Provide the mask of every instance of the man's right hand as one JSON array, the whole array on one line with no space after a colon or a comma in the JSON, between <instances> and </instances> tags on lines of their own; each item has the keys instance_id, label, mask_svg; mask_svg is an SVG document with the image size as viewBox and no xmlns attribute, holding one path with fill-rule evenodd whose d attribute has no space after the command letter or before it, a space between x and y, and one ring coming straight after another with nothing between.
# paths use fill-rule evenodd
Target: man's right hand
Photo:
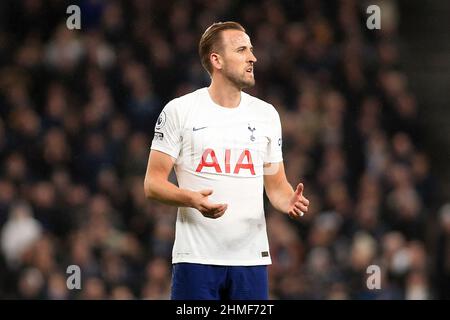
<instances>
[{"instance_id":1,"label":"man's right hand","mask_svg":"<svg viewBox=\"0 0 450 320\"><path fill-rule=\"evenodd\" d=\"M200 190L199 192L195 192L193 199L193 203L192 207L200 211L203 216L207 218L216 219L222 216L225 212L228 206L227 204L213 204L208 200L208 196L212 194L214 190L208 189L204 190Z\"/></svg>"}]
</instances>

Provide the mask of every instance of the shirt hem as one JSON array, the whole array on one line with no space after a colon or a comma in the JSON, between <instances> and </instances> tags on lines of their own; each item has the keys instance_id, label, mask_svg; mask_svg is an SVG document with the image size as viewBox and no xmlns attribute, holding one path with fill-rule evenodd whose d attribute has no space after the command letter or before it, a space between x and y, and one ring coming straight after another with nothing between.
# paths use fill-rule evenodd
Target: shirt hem
<instances>
[{"instance_id":1,"label":"shirt hem","mask_svg":"<svg viewBox=\"0 0 450 320\"><path fill-rule=\"evenodd\" d=\"M266 159L262 162L267 163L278 163L283 161L283 158L274 158L272 159Z\"/></svg>"},{"instance_id":2,"label":"shirt hem","mask_svg":"<svg viewBox=\"0 0 450 320\"><path fill-rule=\"evenodd\" d=\"M269 265L273 264L271 258L267 258L263 260L260 259L256 260L223 260L195 258L172 258L172 264L183 263L192 263L209 265L232 266L248 266Z\"/></svg>"}]
</instances>

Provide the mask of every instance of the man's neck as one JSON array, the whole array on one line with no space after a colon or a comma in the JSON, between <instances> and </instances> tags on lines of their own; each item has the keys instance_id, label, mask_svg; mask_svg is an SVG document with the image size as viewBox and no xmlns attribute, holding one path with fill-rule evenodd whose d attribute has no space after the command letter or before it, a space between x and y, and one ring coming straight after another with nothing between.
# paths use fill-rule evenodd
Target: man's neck
<instances>
[{"instance_id":1,"label":"man's neck","mask_svg":"<svg viewBox=\"0 0 450 320\"><path fill-rule=\"evenodd\" d=\"M241 97L241 90L237 88L231 84L224 81L218 81L217 79L213 79L210 86L208 87L208 91L211 98L213 102L223 107L230 108L234 108L240 105Z\"/></svg>"}]
</instances>

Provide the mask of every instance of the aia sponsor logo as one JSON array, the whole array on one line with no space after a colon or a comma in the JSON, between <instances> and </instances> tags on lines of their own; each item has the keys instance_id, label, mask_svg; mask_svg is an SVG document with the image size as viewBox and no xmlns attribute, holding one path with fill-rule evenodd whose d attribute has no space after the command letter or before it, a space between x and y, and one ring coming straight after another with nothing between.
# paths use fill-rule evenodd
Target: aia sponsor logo
<instances>
[{"instance_id":1,"label":"aia sponsor logo","mask_svg":"<svg viewBox=\"0 0 450 320\"><path fill-rule=\"evenodd\" d=\"M197 165L196 172L201 172L205 168L214 168L216 173L228 173L239 174L241 170L249 170L250 174L255 176L255 171L251 151L245 148L241 153L236 163L231 163L230 159L231 157L231 149L225 149L225 154L223 159L217 158L216 153L212 148L206 148L203 153L199 164Z\"/></svg>"}]
</instances>

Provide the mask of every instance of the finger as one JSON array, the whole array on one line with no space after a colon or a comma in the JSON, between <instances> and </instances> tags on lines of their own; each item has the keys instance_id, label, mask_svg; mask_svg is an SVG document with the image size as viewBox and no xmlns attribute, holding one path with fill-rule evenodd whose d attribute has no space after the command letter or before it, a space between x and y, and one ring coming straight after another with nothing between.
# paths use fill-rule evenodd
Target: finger
<instances>
[{"instance_id":1,"label":"finger","mask_svg":"<svg viewBox=\"0 0 450 320\"><path fill-rule=\"evenodd\" d=\"M226 210L226 208L222 210L221 210L213 215L213 218L216 219L220 217L225 214Z\"/></svg>"},{"instance_id":2,"label":"finger","mask_svg":"<svg viewBox=\"0 0 450 320\"><path fill-rule=\"evenodd\" d=\"M299 217L299 215L292 210L288 212L289 217L293 219L298 219Z\"/></svg>"},{"instance_id":3,"label":"finger","mask_svg":"<svg viewBox=\"0 0 450 320\"><path fill-rule=\"evenodd\" d=\"M227 209L227 205L223 204L221 205L220 206L220 207L212 211L213 216L214 215L218 213L218 212L225 211Z\"/></svg>"},{"instance_id":4,"label":"finger","mask_svg":"<svg viewBox=\"0 0 450 320\"><path fill-rule=\"evenodd\" d=\"M223 210L226 210L227 208L227 204L213 204L209 207L205 207L204 213L209 216L212 216Z\"/></svg>"},{"instance_id":5,"label":"finger","mask_svg":"<svg viewBox=\"0 0 450 320\"><path fill-rule=\"evenodd\" d=\"M295 207L294 206L293 211L299 216L303 216L304 214L305 213L301 210Z\"/></svg>"},{"instance_id":6,"label":"finger","mask_svg":"<svg viewBox=\"0 0 450 320\"><path fill-rule=\"evenodd\" d=\"M294 204L298 207L303 211L309 210L308 209L309 206L304 203L300 201L298 201Z\"/></svg>"},{"instance_id":7,"label":"finger","mask_svg":"<svg viewBox=\"0 0 450 320\"><path fill-rule=\"evenodd\" d=\"M206 209L201 212L204 217L209 218L213 218L214 214L219 211Z\"/></svg>"},{"instance_id":8,"label":"finger","mask_svg":"<svg viewBox=\"0 0 450 320\"><path fill-rule=\"evenodd\" d=\"M306 212L308 211L308 207L298 202L294 204L294 207L302 211L302 212Z\"/></svg>"},{"instance_id":9,"label":"finger","mask_svg":"<svg viewBox=\"0 0 450 320\"><path fill-rule=\"evenodd\" d=\"M296 193L296 194L301 196L304 189L304 187L303 183L299 183L297 186L295 193Z\"/></svg>"},{"instance_id":10,"label":"finger","mask_svg":"<svg viewBox=\"0 0 450 320\"><path fill-rule=\"evenodd\" d=\"M212 219L216 219L222 216L226 211L227 207L226 207L222 209L217 211L209 212L202 214L206 217Z\"/></svg>"},{"instance_id":11,"label":"finger","mask_svg":"<svg viewBox=\"0 0 450 320\"><path fill-rule=\"evenodd\" d=\"M294 206L295 206L301 209L302 211L307 210L308 210L308 207L310 206L306 205L300 201L296 201L294 204Z\"/></svg>"},{"instance_id":12,"label":"finger","mask_svg":"<svg viewBox=\"0 0 450 320\"><path fill-rule=\"evenodd\" d=\"M213 192L213 190L211 189L203 189L205 190L200 190L199 193L200 193L204 196L208 196L212 194Z\"/></svg>"},{"instance_id":13,"label":"finger","mask_svg":"<svg viewBox=\"0 0 450 320\"><path fill-rule=\"evenodd\" d=\"M226 204L219 204L207 202L203 204L204 208L208 211L219 210L223 208Z\"/></svg>"},{"instance_id":14,"label":"finger","mask_svg":"<svg viewBox=\"0 0 450 320\"><path fill-rule=\"evenodd\" d=\"M308 206L310 202L309 201L308 199L303 196L302 196L300 200L304 205Z\"/></svg>"}]
</instances>

